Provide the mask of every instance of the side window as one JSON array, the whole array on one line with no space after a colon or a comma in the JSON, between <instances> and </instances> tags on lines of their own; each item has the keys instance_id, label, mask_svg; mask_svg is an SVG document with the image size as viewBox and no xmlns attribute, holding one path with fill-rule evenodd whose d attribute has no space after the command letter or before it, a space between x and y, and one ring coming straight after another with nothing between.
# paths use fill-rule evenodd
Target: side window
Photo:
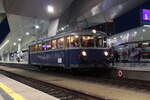
<instances>
[{"instance_id":1,"label":"side window","mask_svg":"<svg viewBox=\"0 0 150 100\"><path fill-rule=\"evenodd\" d=\"M36 44L35 47L35 51L38 51L38 44Z\"/></svg>"},{"instance_id":2,"label":"side window","mask_svg":"<svg viewBox=\"0 0 150 100\"><path fill-rule=\"evenodd\" d=\"M60 38L57 40L57 44L59 50L60 49L64 48L64 38Z\"/></svg>"},{"instance_id":3,"label":"side window","mask_svg":"<svg viewBox=\"0 0 150 100\"><path fill-rule=\"evenodd\" d=\"M81 45L80 41L81 42L80 36L76 35L74 36L70 36L70 47L80 47L80 43Z\"/></svg>"},{"instance_id":4,"label":"side window","mask_svg":"<svg viewBox=\"0 0 150 100\"><path fill-rule=\"evenodd\" d=\"M32 45L31 47L31 51L34 52L35 50L35 45Z\"/></svg>"},{"instance_id":5,"label":"side window","mask_svg":"<svg viewBox=\"0 0 150 100\"><path fill-rule=\"evenodd\" d=\"M38 51L42 51L42 44L38 44Z\"/></svg>"},{"instance_id":6,"label":"side window","mask_svg":"<svg viewBox=\"0 0 150 100\"><path fill-rule=\"evenodd\" d=\"M57 48L57 44L56 40L52 40L52 49L56 49Z\"/></svg>"},{"instance_id":7,"label":"side window","mask_svg":"<svg viewBox=\"0 0 150 100\"><path fill-rule=\"evenodd\" d=\"M43 43L42 46L43 50L50 50L52 46L51 45L51 41L47 41Z\"/></svg>"}]
</instances>

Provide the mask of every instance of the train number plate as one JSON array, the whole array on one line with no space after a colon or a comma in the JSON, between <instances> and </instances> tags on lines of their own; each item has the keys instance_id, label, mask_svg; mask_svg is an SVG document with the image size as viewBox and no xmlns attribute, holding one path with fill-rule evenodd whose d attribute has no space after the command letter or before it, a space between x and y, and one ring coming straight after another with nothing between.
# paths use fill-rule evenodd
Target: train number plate
<instances>
[{"instance_id":1,"label":"train number plate","mask_svg":"<svg viewBox=\"0 0 150 100\"><path fill-rule=\"evenodd\" d=\"M62 63L62 58L58 58L57 62L60 63Z\"/></svg>"}]
</instances>

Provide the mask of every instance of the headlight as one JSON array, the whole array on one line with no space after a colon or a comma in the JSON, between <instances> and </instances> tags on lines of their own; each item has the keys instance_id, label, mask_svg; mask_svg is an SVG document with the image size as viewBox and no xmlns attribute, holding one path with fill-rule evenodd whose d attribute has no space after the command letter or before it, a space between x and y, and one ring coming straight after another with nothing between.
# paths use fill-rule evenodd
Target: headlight
<instances>
[{"instance_id":1,"label":"headlight","mask_svg":"<svg viewBox=\"0 0 150 100\"><path fill-rule=\"evenodd\" d=\"M82 51L82 56L87 56L87 55L86 51Z\"/></svg>"},{"instance_id":2,"label":"headlight","mask_svg":"<svg viewBox=\"0 0 150 100\"><path fill-rule=\"evenodd\" d=\"M109 54L106 50L104 53L105 56L108 56Z\"/></svg>"}]
</instances>

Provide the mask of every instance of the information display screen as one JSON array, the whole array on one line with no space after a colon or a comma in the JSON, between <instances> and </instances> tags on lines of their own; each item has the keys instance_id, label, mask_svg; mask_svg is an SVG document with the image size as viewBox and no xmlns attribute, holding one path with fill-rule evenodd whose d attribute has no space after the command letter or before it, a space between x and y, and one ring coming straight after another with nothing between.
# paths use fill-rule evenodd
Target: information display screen
<instances>
[{"instance_id":1,"label":"information display screen","mask_svg":"<svg viewBox=\"0 0 150 100\"><path fill-rule=\"evenodd\" d=\"M142 12L143 17L143 21L150 21L150 9L143 9Z\"/></svg>"}]
</instances>

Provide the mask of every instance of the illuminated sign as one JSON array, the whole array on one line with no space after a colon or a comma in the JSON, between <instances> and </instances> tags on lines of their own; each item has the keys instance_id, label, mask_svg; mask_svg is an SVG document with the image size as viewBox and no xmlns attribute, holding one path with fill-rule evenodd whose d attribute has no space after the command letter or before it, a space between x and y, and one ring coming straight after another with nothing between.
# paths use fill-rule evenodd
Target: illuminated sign
<instances>
[{"instance_id":1,"label":"illuminated sign","mask_svg":"<svg viewBox=\"0 0 150 100\"><path fill-rule=\"evenodd\" d=\"M144 22L145 21L150 21L150 10L148 9L143 9L142 12Z\"/></svg>"}]
</instances>

